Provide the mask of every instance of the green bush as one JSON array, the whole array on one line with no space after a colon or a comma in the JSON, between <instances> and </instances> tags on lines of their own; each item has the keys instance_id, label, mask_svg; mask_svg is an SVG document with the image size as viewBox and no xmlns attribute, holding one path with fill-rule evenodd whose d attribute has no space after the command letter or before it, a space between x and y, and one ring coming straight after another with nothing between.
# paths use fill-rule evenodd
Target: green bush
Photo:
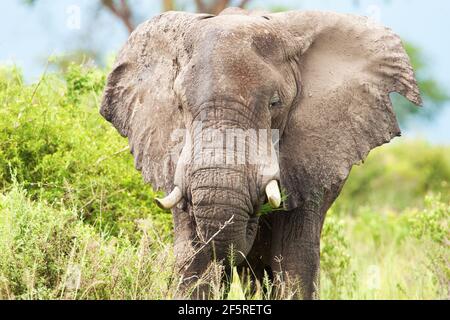
<instances>
[{"instance_id":1,"label":"green bush","mask_svg":"<svg viewBox=\"0 0 450 320\"><path fill-rule=\"evenodd\" d=\"M424 142L414 141L397 140L392 143L374 150L363 165L354 167L346 184L335 205L339 209L350 214L362 206L401 210L416 206L423 207L423 196L431 193L442 194L442 200L450 203L450 147L434 146Z\"/></svg>"},{"instance_id":2,"label":"green bush","mask_svg":"<svg viewBox=\"0 0 450 320\"><path fill-rule=\"evenodd\" d=\"M429 196L425 198L425 210L413 215L408 219L415 236L419 239L429 239L439 244L444 244L450 240L449 237L448 220L450 212L450 205L441 202L441 196Z\"/></svg>"},{"instance_id":3,"label":"green bush","mask_svg":"<svg viewBox=\"0 0 450 320\"><path fill-rule=\"evenodd\" d=\"M10 192L0 195L0 299L154 299L169 298L172 294L169 284L172 276L172 260L169 246L151 238L155 229L150 220L142 221L138 234L139 241L135 244L123 237L104 236L91 226L83 222L77 210L61 208L55 209L42 202L31 202L26 196L26 192L19 186L13 185Z\"/></svg>"},{"instance_id":4,"label":"green bush","mask_svg":"<svg viewBox=\"0 0 450 320\"><path fill-rule=\"evenodd\" d=\"M332 288L326 298L335 299L340 298L344 293L344 291L352 291L355 285L354 280L354 275L351 269L351 264L352 262L349 250L349 244L345 234L345 221L336 217L332 209L327 215L327 218L322 231L321 256L321 270L322 282L330 282L329 285Z\"/></svg>"},{"instance_id":5,"label":"green bush","mask_svg":"<svg viewBox=\"0 0 450 320\"><path fill-rule=\"evenodd\" d=\"M7 71L3 70L0 74L0 98L3 106L0 112L0 188L5 189L11 185L13 173L21 184L25 187L32 199L44 200L53 205L76 206L82 214L83 218L104 232L115 234L122 232L133 238L136 230L136 219L153 216L161 237L169 237L171 228L171 217L157 208L152 200L155 195L151 188L143 183L140 173L135 170L132 157L129 153L126 140L120 137L112 126L101 117L98 111L98 106L105 79L105 71L72 65L62 77L54 74L43 76L39 83L32 85L25 85L18 70Z\"/></svg>"},{"instance_id":6,"label":"green bush","mask_svg":"<svg viewBox=\"0 0 450 320\"><path fill-rule=\"evenodd\" d=\"M428 263L427 265L434 274L436 280L439 284L443 295L450 294L448 286L450 275L450 252L449 248L450 240L449 224L450 216L450 205L447 201L446 203L440 201L440 196L430 196L425 198L425 210L406 217L413 234L420 241L427 244L427 251Z\"/></svg>"}]
</instances>

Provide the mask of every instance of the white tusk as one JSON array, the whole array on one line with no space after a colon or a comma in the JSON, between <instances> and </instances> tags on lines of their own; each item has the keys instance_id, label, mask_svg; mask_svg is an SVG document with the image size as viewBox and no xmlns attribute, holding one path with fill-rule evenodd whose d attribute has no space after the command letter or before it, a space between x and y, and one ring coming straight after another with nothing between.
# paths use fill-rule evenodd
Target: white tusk
<instances>
[{"instance_id":1,"label":"white tusk","mask_svg":"<svg viewBox=\"0 0 450 320\"><path fill-rule=\"evenodd\" d=\"M276 209L280 207L281 203L281 194L278 186L278 182L275 180L271 180L267 185L265 189L268 200L272 208Z\"/></svg>"},{"instance_id":2,"label":"white tusk","mask_svg":"<svg viewBox=\"0 0 450 320\"><path fill-rule=\"evenodd\" d=\"M162 209L168 210L172 208L178 204L182 198L182 193L179 187L175 187L171 193L167 196L166 197L161 199L159 198L155 198L155 203Z\"/></svg>"}]
</instances>

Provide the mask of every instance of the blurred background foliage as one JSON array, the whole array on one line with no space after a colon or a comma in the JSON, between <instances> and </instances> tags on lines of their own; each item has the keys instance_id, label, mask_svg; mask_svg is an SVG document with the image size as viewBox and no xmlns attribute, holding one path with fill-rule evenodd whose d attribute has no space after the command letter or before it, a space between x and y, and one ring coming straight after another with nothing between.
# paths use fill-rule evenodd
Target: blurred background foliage
<instances>
[{"instance_id":1,"label":"blurred background foliage","mask_svg":"<svg viewBox=\"0 0 450 320\"><path fill-rule=\"evenodd\" d=\"M140 173L136 171L126 141L97 112L109 66L99 67L91 62L100 59L98 53L81 49L61 58L53 57L48 61L48 69L36 83L25 83L21 70L14 67L0 67L0 185L0 299L158 299L173 298L177 289L171 252L172 228L171 215L161 211L152 203L156 192L143 183ZM397 139L392 143L375 150L363 165L354 168L341 195L328 214L323 231L321 255L321 279L322 299L446 299L450 297L449 239L450 195L450 147L431 144L420 140ZM432 118L448 99L447 94L429 72L422 50L407 42L406 47L414 65L427 106L426 117ZM98 10L108 10L130 32L140 21L134 1L98 1ZM250 5L252 1L189 1L161 1L162 8L215 12L219 4ZM265 299L271 283L264 282L266 289L250 294L243 282L227 298ZM403 124L407 123L417 108L407 105L404 99L395 97L395 104ZM224 298L224 290L220 288L214 297ZM41 0L28 0L29 5ZM274 11L289 8L268 8ZM208 6L200 10L200 4Z\"/></svg>"}]
</instances>

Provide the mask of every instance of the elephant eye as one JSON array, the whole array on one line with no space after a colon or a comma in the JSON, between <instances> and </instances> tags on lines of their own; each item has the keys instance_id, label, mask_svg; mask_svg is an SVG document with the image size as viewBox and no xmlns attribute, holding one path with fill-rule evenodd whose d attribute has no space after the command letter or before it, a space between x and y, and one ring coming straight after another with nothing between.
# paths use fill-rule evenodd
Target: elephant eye
<instances>
[{"instance_id":1,"label":"elephant eye","mask_svg":"<svg viewBox=\"0 0 450 320\"><path fill-rule=\"evenodd\" d=\"M270 102L270 107L272 108L276 108L281 106L281 100L278 93L275 93L271 99Z\"/></svg>"}]
</instances>

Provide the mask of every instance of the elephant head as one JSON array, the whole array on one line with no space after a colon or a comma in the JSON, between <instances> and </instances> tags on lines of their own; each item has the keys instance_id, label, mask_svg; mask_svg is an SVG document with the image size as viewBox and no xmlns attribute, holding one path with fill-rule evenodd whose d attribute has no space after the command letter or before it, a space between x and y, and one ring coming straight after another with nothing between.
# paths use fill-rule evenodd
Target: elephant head
<instances>
[{"instance_id":1,"label":"elephant head","mask_svg":"<svg viewBox=\"0 0 450 320\"><path fill-rule=\"evenodd\" d=\"M119 54L113 70L109 76L100 112L123 136L128 137L136 167L153 187L171 193L167 198L159 199L160 207L172 208L175 216L176 254L187 257L187 250L203 256L203 260L226 259L231 245L240 254L235 257L238 264L252 247L258 227L258 207L268 199L274 208L280 205L280 186L287 191L286 209L290 210L312 201L317 211L326 211L339 193L353 165L363 161L371 149L388 142L401 133L388 94L398 92L416 104L422 103L410 62L401 41L391 30L373 23L367 18L334 13L314 12L290 12L260 15L236 9L228 9L218 16L175 12L163 13L138 27ZM230 151L222 152L230 134L244 133L247 146L240 148L233 143L231 161L226 161ZM264 135L269 136L266 152L253 153L248 150L264 139ZM276 132L278 139L271 139L271 132Z\"/></svg>"}]
</instances>

